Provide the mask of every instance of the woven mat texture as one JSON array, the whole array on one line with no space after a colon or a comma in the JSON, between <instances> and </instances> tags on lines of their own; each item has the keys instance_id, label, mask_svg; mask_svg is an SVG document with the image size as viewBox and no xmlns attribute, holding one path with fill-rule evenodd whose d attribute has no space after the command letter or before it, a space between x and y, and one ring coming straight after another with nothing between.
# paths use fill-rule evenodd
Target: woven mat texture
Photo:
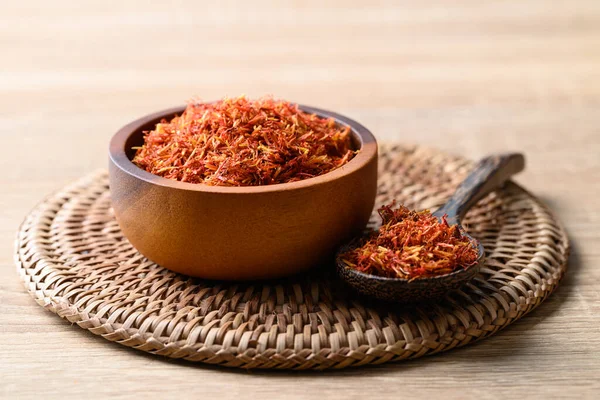
<instances>
[{"instance_id":1,"label":"woven mat texture","mask_svg":"<svg viewBox=\"0 0 600 400\"><path fill-rule=\"evenodd\" d=\"M308 369L340 368L382 363L425 356L468 344L491 335L515 321L544 301L557 286L565 272L569 248L566 234L551 212L532 195L513 182L487 197L470 210L465 221L466 229L482 242L486 250L487 260L480 273L472 282L438 302L409 307L376 303L350 293L333 275L333 266L327 263L310 273L278 281L237 284L194 279L171 272L146 259L124 238L112 213L106 171L100 171L84 178L49 197L32 211L18 231L15 258L18 272L27 289L41 306L65 319L110 341L158 355L238 368ZM381 147L378 205L395 199L413 209L434 208L442 204L472 167L472 162L431 149L394 145ZM376 225L375 213L370 224Z\"/></svg>"}]
</instances>

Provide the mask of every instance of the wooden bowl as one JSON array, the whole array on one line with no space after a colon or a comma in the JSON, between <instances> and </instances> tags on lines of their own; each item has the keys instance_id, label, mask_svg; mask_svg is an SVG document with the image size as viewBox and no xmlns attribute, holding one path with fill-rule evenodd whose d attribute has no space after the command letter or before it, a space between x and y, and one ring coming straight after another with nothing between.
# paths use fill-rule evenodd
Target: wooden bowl
<instances>
[{"instance_id":1,"label":"wooden bowl","mask_svg":"<svg viewBox=\"0 0 600 400\"><path fill-rule=\"evenodd\" d=\"M109 145L109 168L111 197L116 218L124 234L134 247L151 260L168 269L188 275L210 279L247 280L279 277L303 271L333 257L337 247L362 231L366 225L373 208L377 187L377 146L375 138L365 127L355 121L332 112L301 106L301 110L327 118L334 118L339 124L351 127L353 145L360 150L353 159L343 166L323 175L296 182L261 186L239 187L212 186L182 182L159 177L139 168L131 162L135 152L132 147L143 144L143 132L153 129L156 123L182 113L185 107L169 109L146 116L125 126L114 135Z\"/></svg>"}]
</instances>

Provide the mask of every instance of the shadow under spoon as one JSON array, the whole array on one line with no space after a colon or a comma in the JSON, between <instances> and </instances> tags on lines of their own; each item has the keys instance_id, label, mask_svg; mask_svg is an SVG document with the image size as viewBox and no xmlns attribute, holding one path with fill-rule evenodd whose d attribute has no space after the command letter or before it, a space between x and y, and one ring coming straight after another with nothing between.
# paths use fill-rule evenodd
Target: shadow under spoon
<instances>
[{"instance_id":1,"label":"shadow under spoon","mask_svg":"<svg viewBox=\"0 0 600 400\"><path fill-rule=\"evenodd\" d=\"M480 242L471 237L461 225L461 221L469 209L479 200L491 192L500 187L513 175L523 170L525 166L525 160L523 155L519 153L509 153L511 154L492 155L481 160L467 177L458 187L448 202L432 214L440 220L445 216L448 224L452 225L456 224L463 235L477 246L478 255L476 263L466 268L460 268L451 273L432 277L409 279L382 277L361 272L345 265L339 256L352 248L360 245L359 241L355 241L341 248L336 258L336 266L338 275L349 286L360 293L380 300L404 303L417 302L431 300L441 297L450 291L457 289L470 280L477 274L484 262L485 254L484 249Z\"/></svg>"}]
</instances>

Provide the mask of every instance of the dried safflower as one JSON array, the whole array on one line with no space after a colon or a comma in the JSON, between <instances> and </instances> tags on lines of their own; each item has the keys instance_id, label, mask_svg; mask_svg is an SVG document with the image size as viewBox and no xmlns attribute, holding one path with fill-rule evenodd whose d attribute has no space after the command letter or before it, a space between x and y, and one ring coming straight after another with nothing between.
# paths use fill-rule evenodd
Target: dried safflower
<instances>
[{"instance_id":1,"label":"dried safflower","mask_svg":"<svg viewBox=\"0 0 600 400\"><path fill-rule=\"evenodd\" d=\"M339 126L332 118L326 119L303 111L295 104L267 97L252 101L243 96L233 99L228 98L212 103L190 102L181 116L176 116L169 121L163 120L151 131L145 133L143 146L137 148L133 162L142 169L159 176L184 182L223 186L247 186L266 185L299 181L327 173L347 163L356 153L352 147L349 127Z\"/></svg>"},{"instance_id":2,"label":"dried safflower","mask_svg":"<svg viewBox=\"0 0 600 400\"><path fill-rule=\"evenodd\" d=\"M427 210L418 212L410 210L404 206L394 209L394 203L378 209L382 222L382 227L362 240L360 246L347 251L341 255L342 262L347 266L368 274L392 278L413 279L424 278L448 274L460 268L467 268L477 262L478 252L475 244L468 238L462 235L457 225L449 225L444 217L441 222Z\"/></svg>"}]
</instances>

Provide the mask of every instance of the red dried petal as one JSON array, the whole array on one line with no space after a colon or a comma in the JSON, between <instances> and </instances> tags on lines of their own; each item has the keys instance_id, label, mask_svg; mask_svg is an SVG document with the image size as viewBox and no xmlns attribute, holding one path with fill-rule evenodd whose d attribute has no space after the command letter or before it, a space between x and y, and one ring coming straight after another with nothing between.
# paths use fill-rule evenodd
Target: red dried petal
<instances>
[{"instance_id":1,"label":"red dried petal","mask_svg":"<svg viewBox=\"0 0 600 400\"><path fill-rule=\"evenodd\" d=\"M466 268L474 264L477 260L478 251L475 244L461 234L455 225L450 226L444 218L441 222L427 210L419 212L412 211L402 205L394 210L395 203L381 207L378 211L382 220L382 225L379 231L373 233L365 239L360 247L352 249L341 255L342 260L357 270L375 275L408 279L415 279L447 274L459 268Z\"/></svg>"},{"instance_id":2,"label":"red dried petal","mask_svg":"<svg viewBox=\"0 0 600 400\"><path fill-rule=\"evenodd\" d=\"M163 120L151 131L145 133L143 146L137 150L133 162L141 168L165 178L194 183L202 183L210 185L243 186L264 185L297 181L321 175L345 164L356 154L351 145L350 128L338 126L333 119L326 119L301 111L297 105L268 97L252 101L242 96L234 99L226 99L213 103L191 102L181 116L176 116L170 121Z\"/></svg>"}]
</instances>

